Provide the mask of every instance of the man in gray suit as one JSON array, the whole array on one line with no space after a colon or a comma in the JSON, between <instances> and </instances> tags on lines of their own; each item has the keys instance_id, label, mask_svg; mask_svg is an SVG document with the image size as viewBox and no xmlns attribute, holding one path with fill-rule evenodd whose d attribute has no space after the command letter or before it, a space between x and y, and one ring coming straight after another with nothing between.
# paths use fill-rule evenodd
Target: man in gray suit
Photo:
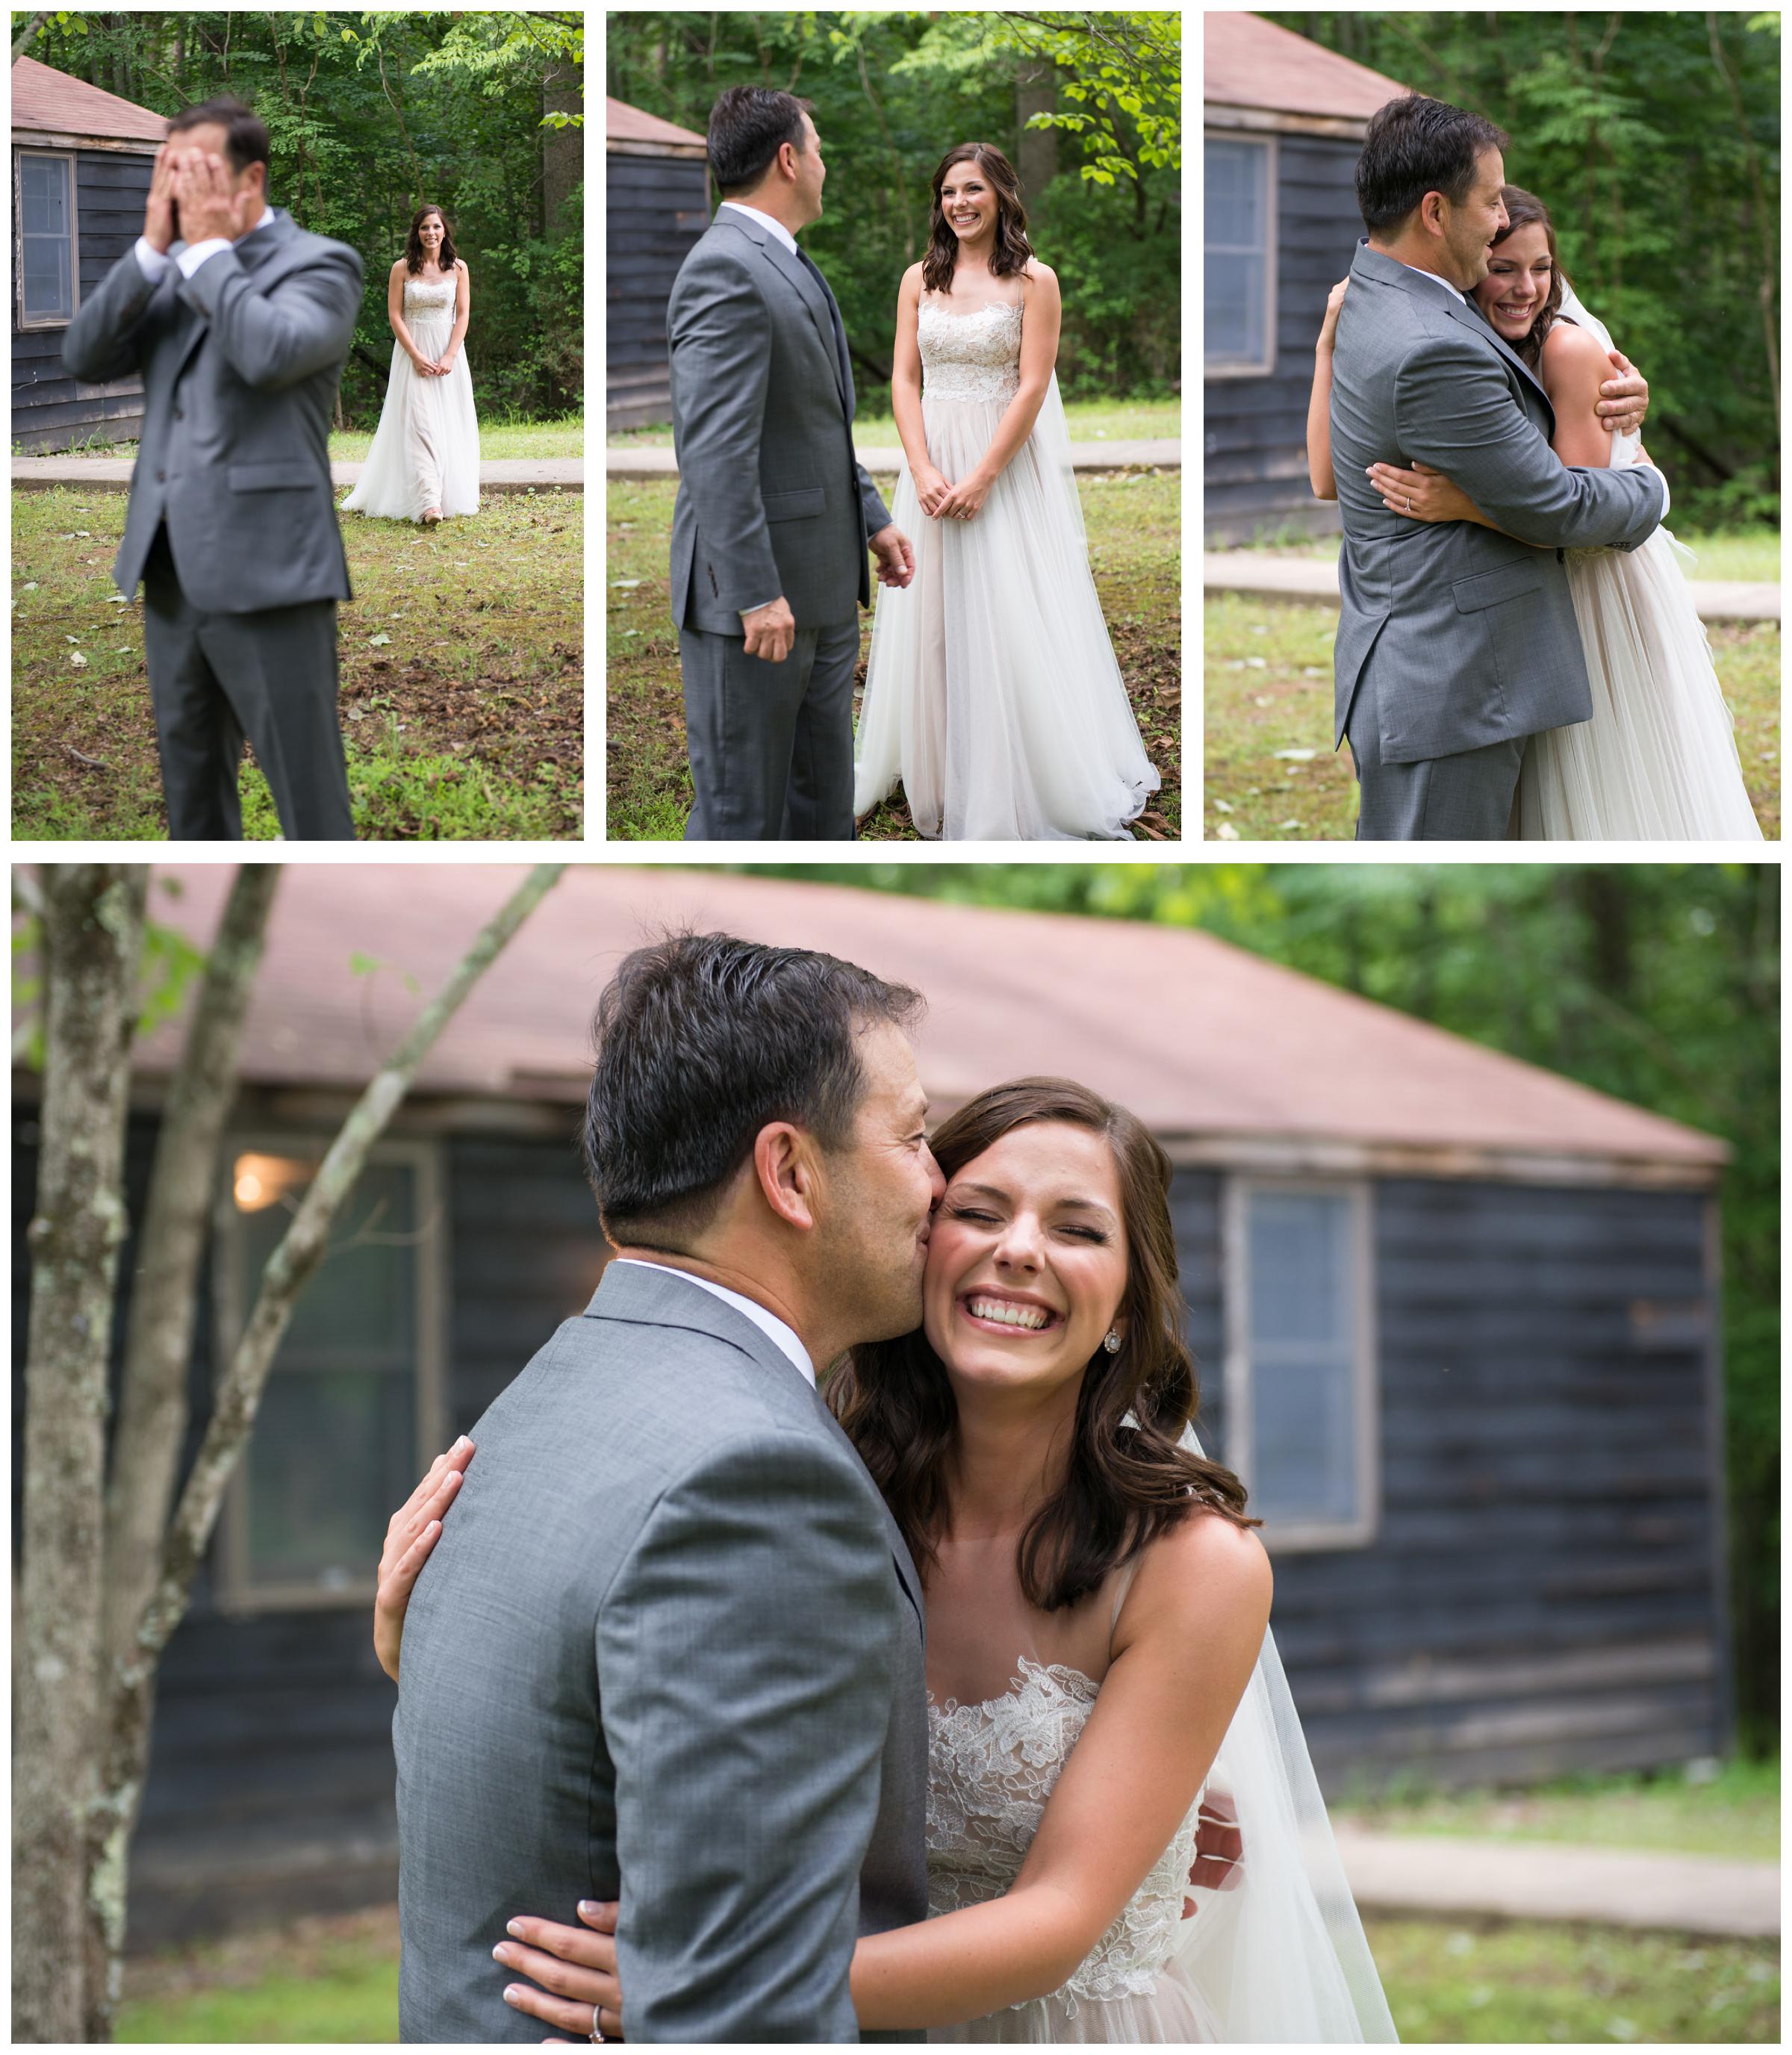
<instances>
[{"instance_id":1,"label":"man in gray suit","mask_svg":"<svg viewBox=\"0 0 1792 2055\"><path fill-rule=\"evenodd\" d=\"M671 552L672 607L679 632L694 805L685 833L690 839L849 839L853 836L853 688L859 648L858 608L870 605L868 543L883 583L905 587L913 578L914 554L855 454L850 428L857 404L845 332L832 291L794 239L820 216L825 169L808 103L766 88L724 91L712 109L708 135L710 165L723 200L711 227L681 266L668 310L674 436L679 471Z\"/></svg>"},{"instance_id":2,"label":"man in gray suit","mask_svg":"<svg viewBox=\"0 0 1792 2055\"><path fill-rule=\"evenodd\" d=\"M65 337L64 361L77 380L101 384L140 372L145 385L144 419L114 581L128 598L144 580L145 649L171 839L239 839L238 763L246 734L267 779L285 834L293 839L352 839L353 830L337 706L336 603L352 595L332 495L327 440L338 385L362 299L362 263L352 248L304 231L265 200L270 140L265 124L234 99L190 107L174 118L153 171L143 235L78 310Z\"/></svg>"},{"instance_id":3,"label":"man in gray suit","mask_svg":"<svg viewBox=\"0 0 1792 2055\"><path fill-rule=\"evenodd\" d=\"M620 1899L616 1943L631 2041L697 2042L855 2040L848 1978L855 1937L924 1919L926 1741L920 1585L892 1520L815 1386L815 1375L851 1345L916 1327L931 1210L943 1185L924 1139L925 1103L904 1031L919 997L833 958L711 936L683 936L629 956L601 1001L585 1145L605 1229L616 1251L586 1312L565 1324L475 1426L478 1453L408 1605L395 1730L400 1836L401 2033L408 2041L537 2041L541 2021L507 2006L492 1956L518 1913Z\"/></svg>"},{"instance_id":4,"label":"man in gray suit","mask_svg":"<svg viewBox=\"0 0 1792 2055\"><path fill-rule=\"evenodd\" d=\"M1504 837L1527 736L1591 718L1592 700L1562 554L1566 546L1636 548L1667 514L1667 481L1647 464L1614 471L1563 467L1549 446L1555 417L1542 384L1466 297L1487 274L1489 246L1506 224L1503 133L1476 116L1416 95L1389 103L1371 120L1356 176L1368 236L1353 262L1334 341L1329 421L1344 535L1340 569L1341 617L1334 647L1336 744L1348 735L1361 787L1358 838L1491 839ZM1449 476L1498 527L1408 520L1387 507L1365 472L1373 463L1423 463ZM1627 367L1601 391L1632 403L1611 425L1639 426L1648 389Z\"/></svg>"}]
</instances>

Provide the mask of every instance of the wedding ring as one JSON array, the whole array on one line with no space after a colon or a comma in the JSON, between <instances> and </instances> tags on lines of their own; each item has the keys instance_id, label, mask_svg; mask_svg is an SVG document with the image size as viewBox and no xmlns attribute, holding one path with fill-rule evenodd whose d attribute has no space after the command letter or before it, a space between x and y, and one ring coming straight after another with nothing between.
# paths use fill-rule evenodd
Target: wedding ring
<instances>
[{"instance_id":1,"label":"wedding ring","mask_svg":"<svg viewBox=\"0 0 1792 2055\"><path fill-rule=\"evenodd\" d=\"M1410 515L1412 511L1412 503L1409 495L1406 498L1406 510Z\"/></svg>"},{"instance_id":2,"label":"wedding ring","mask_svg":"<svg viewBox=\"0 0 1792 2055\"><path fill-rule=\"evenodd\" d=\"M601 2008L594 2005L593 2010L593 2023L589 2039L594 2043L605 2043L608 2038L602 2031L600 2021Z\"/></svg>"}]
</instances>

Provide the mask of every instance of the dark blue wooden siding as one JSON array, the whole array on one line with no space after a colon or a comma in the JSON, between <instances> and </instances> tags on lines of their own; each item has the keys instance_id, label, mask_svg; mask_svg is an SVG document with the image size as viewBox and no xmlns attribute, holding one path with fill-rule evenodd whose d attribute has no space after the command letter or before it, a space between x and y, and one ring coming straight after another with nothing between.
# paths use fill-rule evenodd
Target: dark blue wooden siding
<instances>
[{"instance_id":1,"label":"dark blue wooden siding","mask_svg":"<svg viewBox=\"0 0 1792 2055\"><path fill-rule=\"evenodd\" d=\"M16 286L14 297L12 432L14 446L30 453L65 450L78 441L121 442L136 439L143 417L142 381L135 376L108 385L77 385L62 367L62 328L18 329ZM77 153L77 200L80 298L85 301L141 234L153 156L131 152L84 150Z\"/></svg>"},{"instance_id":2,"label":"dark blue wooden siding","mask_svg":"<svg viewBox=\"0 0 1792 2055\"><path fill-rule=\"evenodd\" d=\"M607 153L607 420L611 427L628 427L672 420L665 314L672 286L685 257L705 231L711 217L703 159L656 158L612 152Z\"/></svg>"},{"instance_id":3,"label":"dark blue wooden siding","mask_svg":"<svg viewBox=\"0 0 1792 2055\"><path fill-rule=\"evenodd\" d=\"M1370 1546L1326 1553L1275 1552L1274 1631L1321 1781L1332 1794L1403 1777L1447 1785L1675 1762L1727 1745L1727 1658L1714 1575L1713 1461L1703 1336L1711 1310L1703 1268L1703 1200L1695 1195L1412 1180L1382 1181L1374 1193L1382 1480L1379 1529ZM1195 1342L1207 1391L1219 1393L1224 1343L1218 1279L1219 1181L1210 1173L1178 1175L1176 1214Z\"/></svg>"},{"instance_id":4,"label":"dark blue wooden siding","mask_svg":"<svg viewBox=\"0 0 1792 2055\"><path fill-rule=\"evenodd\" d=\"M1307 477L1304 429L1313 367L1313 352L1330 286L1347 275L1362 228L1354 199L1353 174L1360 146L1353 140L1286 134L1278 138L1277 346L1274 371L1266 376L1211 381L1205 385L1204 518L1206 533L1214 540L1242 541L1282 527L1334 531L1338 526L1335 503L1315 501Z\"/></svg>"}]
</instances>

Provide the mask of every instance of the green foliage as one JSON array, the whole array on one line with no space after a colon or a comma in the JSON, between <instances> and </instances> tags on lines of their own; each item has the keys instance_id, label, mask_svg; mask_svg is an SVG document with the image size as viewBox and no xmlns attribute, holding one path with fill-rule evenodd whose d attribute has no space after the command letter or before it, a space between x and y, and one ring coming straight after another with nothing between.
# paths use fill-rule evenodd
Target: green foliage
<instances>
[{"instance_id":1,"label":"green foliage","mask_svg":"<svg viewBox=\"0 0 1792 2055\"><path fill-rule=\"evenodd\" d=\"M1779 1586L1779 867L1771 864L1007 866L754 866L758 871L977 903L1155 921L1203 929L1268 958L1724 1138L1734 1152L1723 1185L1723 1318L1734 1622L1743 1742L1755 1753L1778 1745Z\"/></svg>"},{"instance_id":2,"label":"green foliage","mask_svg":"<svg viewBox=\"0 0 1792 2055\"><path fill-rule=\"evenodd\" d=\"M444 207L471 272L473 303L465 350L481 410L553 413L579 404L582 390L582 188L577 185L549 212L547 163L577 148L577 114L545 121L544 98L573 95L582 52L582 17L565 14L255 12L99 14L50 18L31 51L37 59L163 114L224 92L236 93L267 121L270 138L270 197L306 228L351 245L364 259L366 292L341 397L345 426L372 428L379 414L394 345L385 307L390 265L402 254L412 211L425 201Z\"/></svg>"},{"instance_id":3,"label":"green foliage","mask_svg":"<svg viewBox=\"0 0 1792 2055\"><path fill-rule=\"evenodd\" d=\"M927 250L931 173L947 148L970 139L993 142L1022 168L1033 247L1061 279L1065 312L1057 375L1064 394L1162 395L1180 381L1180 52L1176 16L1150 14L614 13L606 25L607 91L617 98L701 134L716 94L729 85L760 83L810 99L828 168L825 216L803 238L839 299L867 412L887 405L899 279Z\"/></svg>"},{"instance_id":4,"label":"green foliage","mask_svg":"<svg viewBox=\"0 0 1792 2055\"><path fill-rule=\"evenodd\" d=\"M1779 15L1715 12L1617 10L1591 14L1507 11L1495 13L1289 13L1265 18L1416 90L1482 112L1507 132L1506 177L1545 200L1554 218L1563 267L1583 299L1651 383L1647 446L1672 479L1676 525L1719 527L1778 520Z\"/></svg>"}]
</instances>

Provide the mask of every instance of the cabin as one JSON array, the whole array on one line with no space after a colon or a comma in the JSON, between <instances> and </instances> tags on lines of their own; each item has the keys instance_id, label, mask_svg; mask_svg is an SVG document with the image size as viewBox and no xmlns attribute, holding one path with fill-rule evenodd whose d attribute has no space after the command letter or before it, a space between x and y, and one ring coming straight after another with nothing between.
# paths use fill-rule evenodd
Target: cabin
<instances>
[{"instance_id":1,"label":"cabin","mask_svg":"<svg viewBox=\"0 0 1792 2055\"><path fill-rule=\"evenodd\" d=\"M711 215L706 137L611 97L606 101L607 428L615 429L671 422L672 414L666 313L673 284L684 258L708 227Z\"/></svg>"},{"instance_id":2,"label":"cabin","mask_svg":"<svg viewBox=\"0 0 1792 2055\"><path fill-rule=\"evenodd\" d=\"M140 235L153 162L167 132L165 117L27 57L11 66L14 250L12 437L15 452L57 452L80 444L134 440L143 418L142 381L135 375L106 385L79 385L63 367L62 337L85 293L93 290Z\"/></svg>"},{"instance_id":3,"label":"cabin","mask_svg":"<svg viewBox=\"0 0 1792 2055\"><path fill-rule=\"evenodd\" d=\"M927 995L917 1057L938 1112L1009 1075L1068 1074L1129 1106L1157 1134L1175 1166L1173 1209L1207 1446L1244 1477L1276 1567L1275 1633L1322 1785L1333 1797L1405 1778L1447 1787L1679 1762L1724 1751L1731 1734L1723 1540L1717 1214L1724 1143L1185 929L987 909L745 875L605 866L571 868L447 1028L380 1144L284 1344L191 1610L164 1660L132 1891L132 1943L389 1898L396 1876L389 1686L369 1642L372 1576L388 1519L433 1456L479 1416L598 1282L606 1252L575 1154L593 1004L620 957L648 936L685 924L843 954ZM378 864L287 868L248 1021L242 1090L228 1138L191 1386L195 1449L215 1365L243 1325L261 1265L351 1100L522 874L514 867ZM40 1079L14 1076L15 1394L23 1349ZM138 1219L179 1026L164 1023L140 1043L129 1146L129 1205ZM225 866L159 867L152 916L205 945L228 889Z\"/></svg>"},{"instance_id":4,"label":"cabin","mask_svg":"<svg viewBox=\"0 0 1792 2055\"><path fill-rule=\"evenodd\" d=\"M1250 13L1213 13L1203 16L1205 210L1204 416L1204 523L1209 545L1245 542L1282 533L1337 533L1337 506L1313 498L1307 475L1305 434L1316 341L1330 287L1348 274L1363 227L1355 199L1354 168L1369 116L1408 89Z\"/></svg>"}]
</instances>

